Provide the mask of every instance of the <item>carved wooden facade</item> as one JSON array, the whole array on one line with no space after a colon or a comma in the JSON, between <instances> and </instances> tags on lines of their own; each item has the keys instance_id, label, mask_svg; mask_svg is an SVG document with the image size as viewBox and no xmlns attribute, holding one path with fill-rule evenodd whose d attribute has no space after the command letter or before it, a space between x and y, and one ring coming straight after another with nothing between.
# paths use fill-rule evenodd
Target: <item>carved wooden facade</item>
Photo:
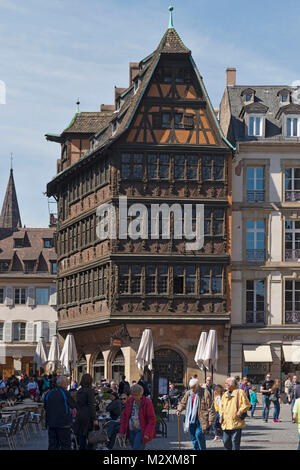
<instances>
[{"instance_id":1,"label":"carved wooden facade","mask_svg":"<svg viewBox=\"0 0 300 470\"><path fill-rule=\"evenodd\" d=\"M100 130L91 132L90 150L75 163L72 146L65 147L66 138L80 141L80 133L46 138L62 143L63 158L70 164L58 167L62 170L48 186L48 194L57 197L59 220L56 243L58 258L58 311L61 331L109 323L158 322L190 322L228 325L230 308L228 271L230 251L230 182L228 178L231 163L232 149L223 136L201 79L189 51L182 43L175 30L169 29L155 52L139 64L139 71L129 89L117 98L114 113L99 113ZM154 239L122 239L99 241L96 231L97 220L96 209L102 202L115 204L118 221L120 196L126 196L128 206L134 203L143 203L150 210L151 204L205 204L205 239L203 248L197 251L186 251L186 239L176 239L173 234L174 214L171 218L170 237Z\"/></svg>"}]
</instances>

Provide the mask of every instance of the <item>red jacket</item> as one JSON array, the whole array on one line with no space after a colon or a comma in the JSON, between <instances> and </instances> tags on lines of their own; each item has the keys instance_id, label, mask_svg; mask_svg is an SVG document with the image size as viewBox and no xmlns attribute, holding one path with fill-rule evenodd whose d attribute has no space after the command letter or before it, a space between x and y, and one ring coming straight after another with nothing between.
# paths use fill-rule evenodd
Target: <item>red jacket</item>
<instances>
[{"instance_id":1,"label":"red jacket","mask_svg":"<svg viewBox=\"0 0 300 470\"><path fill-rule=\"evenodd\" d=\"M139 413L143 443L145 444L153 439L156 435L155 431L156 419L154 409L151 400L143 396L141 402ZM125 434L128 438L129 432L129 420L131 415L133 404L133 398L129 397L127 401L126 406L122 414L120 430L120 434ZM149 436L149 440L144 438L145 434Z\"/></svg>"}]
</instances>

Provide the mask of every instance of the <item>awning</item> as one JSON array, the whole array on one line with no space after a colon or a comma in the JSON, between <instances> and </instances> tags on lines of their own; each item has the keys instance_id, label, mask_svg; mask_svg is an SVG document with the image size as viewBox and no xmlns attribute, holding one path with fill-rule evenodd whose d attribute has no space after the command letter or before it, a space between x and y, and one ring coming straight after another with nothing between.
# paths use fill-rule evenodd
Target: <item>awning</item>
<instances>
[{"instance_id":1,"label":"awning","mask_svg":"<svg viewBox=\"0 0 300 470\"><path fill-rule=\"evenodd\" d=\"M257 345L247 345L243 347L244 353L244 361L247 362L273 362L270 346L268 345L259 346Z\"/></svg>"},{"instance_id":2,"label":"awning","mask_svg":"<svg viewBox=\"0 0 300 470\"><path fill-rule=\"evenodd\" d=\"M282 348L285 362L295 362L293 363L299 362L300 358L300 343L293 345L282 345Z\"/></svg>"}]
</instances>

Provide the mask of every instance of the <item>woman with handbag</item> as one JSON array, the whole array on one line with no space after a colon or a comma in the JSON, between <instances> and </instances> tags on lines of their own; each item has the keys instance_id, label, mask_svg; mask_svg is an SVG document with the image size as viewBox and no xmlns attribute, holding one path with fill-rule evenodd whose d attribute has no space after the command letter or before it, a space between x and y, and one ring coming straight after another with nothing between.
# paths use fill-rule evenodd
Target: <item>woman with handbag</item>
<instances>
[{"instance_id":1,"label":"woman with handbag","mask_svg":"<svg viewBox=\"0 0 300 470\"><path fill-rule=\"evenodd\" d=\"M96 419L96 403L94 390L92 388L92 384L93 380L91 374L83 374L80 384L81 388L78 390L76 398L77 406L77 416L73 428L77 438L79 446L79 450L89 450L93 448L92 444L88 442L88 436L90 432L94 430L94 426L98 426L98 422Z\"/></svg>"},{"instance_id":2,"label":"woman with handbag","mask_svg":"<svg viewBox=\"0 0 300 470\"><path fill-rule=\"evenodd\" d=\"M273 404L274 406L273 418L273 422L280 422L279 418L280 410L280 398L281 394L280 387L280 380L276 379L271 389L271 393L269 399Z\"/></svg>"}]
</instances>

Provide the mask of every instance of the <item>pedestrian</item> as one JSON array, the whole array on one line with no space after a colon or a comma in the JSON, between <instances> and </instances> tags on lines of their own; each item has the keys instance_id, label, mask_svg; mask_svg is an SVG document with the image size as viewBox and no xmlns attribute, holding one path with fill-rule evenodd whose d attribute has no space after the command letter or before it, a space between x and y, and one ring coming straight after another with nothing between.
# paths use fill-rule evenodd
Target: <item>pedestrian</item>
<instances>
[{"instance_id":1,"label":"pedestrian","mask_svg":"<svg viewBox=\"0 0 300 470\"><path fill-rule=\"evenodd\" d=\"M149 397L150 393L147 382L145 380L143 375L141 375L139 381L138 380L138 385L142 386L142 387L144 391L144 393L143 391L145 397Z\"/></svg>"},{"instance_id":2,"label":"pedestrian","mask_svg":"<svg viewBox=\"0 0 300 470\"><path fill-rule=\"evenodd\" d=\"M269 413L270 405L270 399L269 399L274 382L271 378L271 377L270 373L268 373L264 382L263 382L260 390L262 394L262 402L263 408L262 419L266 422L268 422Z\"/></svg>"},{"instance_id":3,"label":"pedestrian","mask_svg":"<svg viewBox=\"0 0 300 470\"><path fill-rule=\"evenodd\" d=\"M214 394L215 398L214 401L215 411L216 413L213 425L214 436L215 434L214 440L222 439L221 438L222 434L222 430L220 420L220 409L222 397L224 390L222 386L220 385L216 385L214 389Z\"/></svg>"},{"instance_id":4,"label":"pedestrian","mask_svg":"<svg viewBox=\"0 0 300 470\"><path fill-rule=\"evenodd\" d=\"M295 403L293 409L293 418L294 422L298 424L298 450L300 450L300 398L296 398Z\"/></svg>"},{"instance_id":5,"label":"pedestrian","mask_svg":"<svg viewBox=\"0 0 300 470\"><path fill-rule=\"evenodd\" d=\"M123 375L119 384L118 390L118 394L120 395L126 393L124 394L129 395L130 393L130 385L128 381L126 381L126 377L127 376Z\"/></svg>"},{"instance_id":6,"label":"pedestrian","mask_svg":"<svg viewBox=\"0 0 300 470\"><path fill-rule=\"evenodd\" d=\"M27 389L31 397L34 401L36 400L39 393L39 388L37 382L33 379L35 378L30 378L30 380L27 386Z\"/></svg>"},{"instance_id":7,"label":"pedestrian","mask_svg":"<svg viewBox=\"0 0 300 470\"><path fill-rule=\"evenodd\" d=\"M115 420L110 422L108 428L108 433L109 441L108 446L107 446L109 450L113 449L115 442L117 434L120 432L121 419L120 417ZM121 414L122 414L126 406L127 398L128 400L128 395L124 393L124 394L120 395L121 409Z\"/></svg>"},{"instance_id":8,"label":"pedestrian","mask_svg":"<svg viewBox=\"0 0 300 470\"><path fill-rule=\"evenodd\" d=\"M222 397L220 409L220 417L223 433L223 442L226 450L240 450L240 446L242 430L245 426L245 416L247 411L251 406L249 401L244 391L238 388L236 379L233 376L226 379L225 385L227 390Z\"/></svg>"},{"instance_id":9,"label":"pedestrian","mask_svg":"<svg viewBox=\"0 0 300 470\"><path fill-rule=\"evenodd\" d=\"M241 384L240 383L239 389L243 390L245 393L249 401L250 401L250 391L248 383L248 379L247 377L243 377Z\"/></svg>"},{"instance_id":10,"label":"pedestrian","mask_svg":"<svg viewBox=\"0 0 300 470\"><path fill-rule=\"evenodd\" d=\"M131 387L130 396L127 401L126 406L122 414L120 432L122 438L128 437L133 450L144 450L146 444L152 440L156 435L155 433L156 419L153 405L150 399L144 396L144 388L137 384Z\"/></svg>"},{"instance_id":11,"label":"pedestrian","mask_svg":"<svg viewBox=\"0 0 300 470\"><path fill-rule=\"evenodd\" d=\"M110 413L110 416L111 420L115 420L119 418L121 414L121 403L119 397L119 395L115 392L111 392L110 395L111 402L107 405L106 410L106 412Z\"/></svg>"},{"instance_id":12,"label":"pedestrian","mask_svg":"<svg viewBox=\"0 0 300 470\"><path fill-rule=\"evenodd\" d=\"M213 398L213 393L215 385L214 383L213 385L213 380L211 376L207 376L206 379L206 381L204 385L203 384L203 388L206 388Z\"/></svg>"},{"instance_id":13,"label":"pedestrian","mask_svg":"<svg viewBox=\"0 0 300 470\"><path fill-rule=\"evenodd\" d=\"M76 408L76 404L67 390L68 381L66 376L59 376L57 379L56 386L47 393L44 400L44 406L46 414L46 425L48 429L48 450L71 450L71 427L73 418L72 409Z\"/></svg>"},{"instance_id":14,"label":"pedestrian","mask_svg":"<svg viewBox=\"0 0 300 470\"><path fill-rule=\"evenodd\" d=\"M238 374L236 377L235 375L236 384L237 382L237 387L239 387L240 383L240 377Z\"/></svg>"},{"instance_id":15,"label":"pedestrian","mask_svg":"<svg viewBox=\"0 0 300 470\"><path fill-rule=\"evenodd\" d=\"M293 417L293 409L295 402L296 398L295 394L297 385L298 385L297 375L294 375L292 379L291 385L289 386L288 393L288 400L291 406L292 420L293 424L295 421Z\"/></svg>"},{"instance_id":16,"label":"pedestrian","mask_svg":"<svg viewBox=\"0 0 300 470\"><path fill-rule=\"evenodd\" d=\"M287 374L286 379L284 383L285 399L285 404L289 404L288 395L288 391L291 384L291 380L289 374L288 376Z\"/></svg>"},{"instance_id":17,"label":"pedestrian","mask_svg":"<svg viewBox=\"0 0 300 470\"><path fill-rule=\"evenodd\" d=\"M80 384L80 389L76 393L76 403L77 413L75 422L73 428L78 440L79 450L91 450L92 448L88 442L88 433L98 426L98 422L96 419L96 403L94 390L92 388L92 384L93 380L91 374L84 374L81 379Z\"/></svg>"},{"instance_id":18,"label":"pedestrian","mask_svg":"<svg viewBox=\"0 0 300 470\"><path fill-rule=\"evenodd\" d=\"M131 382L131 386L135 385L136 383L137 385L137 381L136 380L132 380Z\"/></svg>"},{"instance_id":19,"label":"pedestrian","mask_svg":"<svg viewBox=\"0 0 300 470\"><path fill-rule=\"evenodd\" d=\"M280 385L280 380L276 379L271 389L271 393L269 398L271 402L272 402L274 406L273 417L273 422L280 422L279 416L280 412L280 398L281 394Z\"/></svg>"},{"instance_id":20,"label":"pedestrian","mask_svg":"<svg viewBox=\"0 0 300 470\"><path fill-rule=\"evenodd\" d=\"M116 382L115 381L111 381L110 384L110 388L112 392L114 392L118 393L118 386Z\"/></svg>"},{"instance_id":21,"label":"pedestrian","mask_svg":"<svg viewBox=\"0 0 300 470\"><path fill-rule=\"evenodd\" d=\"M178 404L179 399L179 395L180 395L178 390L176 389L175 384L171 383L169 389L169 395L171 407L176 409Z\"/></svg>"},{"instance_id":22,"label":"pedestrian","mask_svg":"<svg viewBox=\"0 0 300 470\"><path fill-rule=\"evenodd\" d=\"M255 417L254 416L254 414L256 407L256 406L259 402L258 403L257 392L257 388L256 386L252 386L250 393L250 397L251 411L251 418Z\"/></svg>"},{"instance_id":23,"label":"pedestrian","mask_svg":"<svg viewBox=\"0 0 300 470\"><path fill-rule=\"evenodd\" d=\"M177 408L177 415L179 416L182 411L186 409L185 423L184 432L190 432L194 450L206 450L205 431L213 424L215 417L215 411L213 398L207 388L202 388L199 383L199 379L191 379L189 382L189 389L184 396Z\"/></svg>"}]
</instances>

